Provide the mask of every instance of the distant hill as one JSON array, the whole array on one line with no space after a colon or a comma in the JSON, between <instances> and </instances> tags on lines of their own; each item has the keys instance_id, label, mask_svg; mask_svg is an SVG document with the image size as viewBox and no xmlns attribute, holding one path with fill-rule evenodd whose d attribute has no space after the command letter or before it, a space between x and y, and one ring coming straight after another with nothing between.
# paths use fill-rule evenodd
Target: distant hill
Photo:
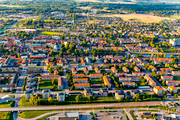
<instances>
[{"instance_id":1,"label":"distant hill","mask_svg":"<svg viewBox=\"0 0 180 120\"><path fill-rule=\"evenodd\" d=\"M132 0L130 1L143 2L180 2L180 0Z\"/></svg>"},{"instance_id":2,"label":"distant hill","mask_svg":"<svg viewBox=\"0 0 180 120\"><path fill-rule=\"evenodd\" d=\"M180 3L180 0L75 0L73 1L84 2L157 2L155 3L159 2L163 2L172 3L176 2Z\"/></svg>"}]
</instances>

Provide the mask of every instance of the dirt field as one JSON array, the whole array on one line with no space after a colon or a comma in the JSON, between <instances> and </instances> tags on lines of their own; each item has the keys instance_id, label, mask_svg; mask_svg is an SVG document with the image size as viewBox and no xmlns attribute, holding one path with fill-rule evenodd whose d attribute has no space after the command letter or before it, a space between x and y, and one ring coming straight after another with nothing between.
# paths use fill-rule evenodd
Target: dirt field
<instances>
[{"instance_id":1,"label":"dirt field","mask_svg":"<svg viewBox=\"0 0 180 120\"><path fill-rule=\"evenodd\" d=\"M122 1L116 2L106 2L108 1L103 2L99 0L75 0L78 2L94 2L107 3L114 3L127 4L135 4L135 2L120 2Z\"/></svg>"},{"instance_id":2,"label":"dirt field","mask_svg":"<svg viewBox=\"0 0 180 120\"><path fill-rule=\"evenodd\" d=\"M169 18L156 16L145 14L108 14L106 15L98 15L101 17L119 17L123 19L125 21L134 21L138 22L151 23L158 23L162 21L163 20L173 20L173 18Z\"/></svg>"},{"instance_id":3,"label":"dirt field","mask_svg":"<svg viewBox=\"0 0 180 120\"><path fill-rule=\"evenodd\" d=\"M11 7L16 8L21 8L25 6L13 5L0 5L0 7L6 7L13 8Z\"/></svg>"}]
</instances>

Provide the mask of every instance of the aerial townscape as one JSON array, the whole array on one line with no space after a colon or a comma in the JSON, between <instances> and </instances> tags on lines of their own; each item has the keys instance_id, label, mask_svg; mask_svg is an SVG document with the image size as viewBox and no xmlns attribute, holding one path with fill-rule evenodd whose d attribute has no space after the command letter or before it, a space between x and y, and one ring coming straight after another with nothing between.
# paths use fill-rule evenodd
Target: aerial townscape
<instances>
[{"instance_id":1,"label":"aerial townscape","mask_svg":"<svg viewBox=\"0 0 180 120\"><path fill-rule=\"evenodd\" d=\"M0 120L148 120L180 120L180 0L0 0Z\"/></svg>"}]
</instances>

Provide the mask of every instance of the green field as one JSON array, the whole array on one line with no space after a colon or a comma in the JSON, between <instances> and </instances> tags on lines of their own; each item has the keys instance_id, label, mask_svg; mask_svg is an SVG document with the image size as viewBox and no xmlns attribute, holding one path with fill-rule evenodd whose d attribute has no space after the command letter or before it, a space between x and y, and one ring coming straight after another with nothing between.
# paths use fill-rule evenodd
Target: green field
<instances>
[{"instance_id":1,"label":"green field","mask_svg":"<svg viewBox=\"0 0 180 120\"><path fill-rule=\"evenodd\" d=\"M180 80L180 77L174 77L174 80Z\"/></svg>"},{"instance_id":2,"label":"green field","mask_svg":"<svg viewBox=\"0 0 180 120\"><path fill-rule=\"evenodd\" d=\"M52 113L54 114L50 114L45 116L38 119L36 120L45 120L49 117L57 114L59 113Z\"/></svg>"},{"instance_id":3,"label":"green field","mask_svg":"<svg viewBox=\"0 0 180 120\"><path fill-rule=\"evenodd\" d=\"M0 112L0 120L12 120L13 118L12 117L12 113L10 112Z\"/></svg>"},{"instance_id":4,"label":"green field","mask_svg":"<svg viewBox=\"0 0 180 120\"><path fill-rule=\"evenodd\" d=\"M44 31L46 32L41 32L41 34L48 35L53 35L51 36L56 35L62 35L64 33L58 32L48 32Z\"/></svg>"},{"instance_id":5,"label":"green field","mask_svg":"<svg viewBox=\"0 0 180 120\"><path fill-rule=\"evenodd\" d=\"M48 112L52 112L50 111L22 111L24 112L19 112L19 117L28 119L33 118Z\"/></svg>"},{"instance_id":6,"label":"green field","mask_svg":"<svg viewBox=\"0 0 180 120\"><path fill-rule=\"evenodd\" d=\"M3 104L0 104L0 108L9 108L11 106L7 103Z\"/></svg>"},{"instance_id":7,"label":"green field","mask_svg":"<svg viewBox=\"0 0 180 120\"><path fill-rule=\"evenodd\" d=\"M48 81L42 81L40 85L39 83L39 88L42 89L52 89L53 88L52 85L52 81L50 80L46 80Z\"/></svg>"},{"instance_id":8,"label":"green field","mask_svg":"<svg viewBox=\"0 0 180 120\"><path fill-rule=\"evenodd\" d=\"M105 101L103 102L110 101L117 101L112 97L99 97L95 100L100 102L101 100L102 102Z\"/></svg>"}]
</instances>

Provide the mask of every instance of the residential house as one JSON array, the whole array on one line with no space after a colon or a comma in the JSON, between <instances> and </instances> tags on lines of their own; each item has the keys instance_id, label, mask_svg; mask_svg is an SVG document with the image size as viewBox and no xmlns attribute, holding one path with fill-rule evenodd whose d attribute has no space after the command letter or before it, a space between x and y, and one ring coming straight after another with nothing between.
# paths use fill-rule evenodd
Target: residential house
<instances>
[{"instance_id":1,"label":"residential house","mask_svg":"<svg viewBox=\"0 0 180 120\"><path fill-rule=\"evenodd\" d=\"M153 91L156 93L154 94L163 95L163 88L159 86L155 86L153 89Z\"/></svg>"},{"instance_id":2,"label":"residential house","mask_svg":"<svg viewBox=\"0 0 180 120\"><path fill-rule=\"evenodd\" d=\"M168 88L169 92L176 93L178 92L178 88L173 86L169 86Z\"/></svg>"},{"instance_id":3,"label":"residential house","mask_svg":"<svg viewBox=\"0 0 180 120\"><path fill-rule=\"evenodd\" d=\"M172 75L175 76L180 76L180 71L172 71Z\"/></svg>"},{"instance_id":4,"label":"residential house","mask_svg":"<svg viewBox=\"0 0 180 120\"><path fill-rule=\"evenodd\" d=\"M101 88L98 93L99 96L103 97L107 97L108 95L108 88Z\"/></svg>"},{"instance_id":5,"label":"residential house","mask_svg":"<svg viewBox=\"0 0 180 120\"><path fill-rule=\"evenodd\" d=\"M134 72L131 74L135 77L140 77L145 75L145 73L143 72Z\"/></svg>"},{"instance_id":6,"label":"residential house","mask_svg":"<svg viewBox=\"0 0 180 120\"><path fill-rule=\"evenodd\" d=\"M122 70L127 73L129 72L129 69L127 67L123 67Z\"/></svg>"},{"instance_id":7,"label":"residential house","mask_svg":"<svg viewBox=\"0 0 180 120\"><path fill-rule=\"evenodd\" d=\"M154 66L150 65L149 68L153 71L157 71L157 70Z\"/></svg>"},{"instance_id":8,"label":"residential house","mask_svg":"<svg viewBox=\"0 0 180 120\"><path fill-rule=\"evenodd\" d=\"M161 79L165 81L172 81L173 80L173 76L161 76Z\"/></svg>"},{"instance_id":9,"label":"residential house","mask_svg":"<svg viewBox=\"0 0 180 120\"><path fill-rule=\"evenodd\" d=\"M115 91L115 92L114 96L116 100L120 100L122 96L123 99L125 96L124 92L122 90L120 91Z\"/></svg>"},{"instance_id":10,"label":"residential house","mask_svg":"<svg viewBox=\"0 0 180 120\"><path fill-rule=\"evenodd\" d=\"M76 83L88 83L88 78L77 78L73 79L73 82Z\"/></svg>"},{"instance_id":11,"label":"residential house","mask_svg":"<svg viewBox=\"0 0 180 120\"><path fill-rule=\"evenodd\" d=\"M160 68L161 71L170 72L172 72L172 68Z\"/></svg>"},{"instance_id":12,"label":"residential house","mask_svg":"<svg viewBox=\"0 0 180 120\"><path fill-rule=\"evenodd\" d=\"M124 86L131 87L135 87L136 86L135 82L122 82L123 87Z\"/></svg>"},{"instance_id":13,"label":"residential house","mask_svg":"<svg viewBox=\"0 0 180 120\"><path fill-rule=\"evenodd\" d=\"M58 80L58 89L61 90L63 89L63 82L61 77L59 77Z\"/></svg>"},{"instance_id":14,"label":"residential house","mask_svg":"<svg viewBox=\"0 0 180 120\"><path fill-rule=\"evenodd\" d=\"M107 88L111 88L111 84L109 78L107 76L103 76L103 80L105 85L109 87Z\"/></svg>"},{"instance_id":15,"label":"residential house","mask_svg":"<svg viewBox=\"0 0 180 120\"><path fill-rule=\"evenodd\" d=\"M169 86L178 86L180 83L180 81L166 81L166 85Z\"/></svg>"},{"instance_id":16,"label":"residential house","mask_svg":"<svg viewBox=\"0 0 180 120\"><path fill-rule=\"evenodd\" d=\"M118 71L115 67L111 67L111 71L114 73L117 73Z\"/></svg>"},{"instance_id":17,"label":"residential house","mask_svg":"<svg viewBox=\"0 0 180 120\"><path fill-rule=\"evenodd\" d=\"M169 72L165 71L159 71L158 70L157 75L162 75L166 76L169 75Z\"/></svg>"},{"instance_id":18,"label":"residential house","mask_svg":"<svg viewBox=\"0 0 180 120\"><path fill-rule=\"evenodd\" d=\"M156 82L155 81L152 77L147 74L146 74L144 78L148 81L149 85L153 87L156 86Z\"/></svg>"},{"instance_id":19,"label":"residential house","mask_svg":"<svg viewBox=\"0 0 180 120\"><path fill-rule=\"evenodd\" d=\"M131 77L119 77L119 82L130 82L132 80Z\"/></svg>"},{"instance_id":20,"label":"residential house","mask_svg":"<svg viewBox=\"0 0 180 120\"><path fill-rule=\"evenodd\" d=\"M134 69L136 72L140 72L140 69L136 66L135 65Z\"/></svg>"},{"instance_id":21,"label":"residential house","mask_svg":"<svg viewBox=\"0 0 180 120\"><path fill-rule=\"evenodd\" d=\"M43 75L41 76L42 80L48 80L57 79L61 76L57 75Z\"/></svg>"},{"instance_id":22,"label":"residential house","mask_svg":"<svg viewBox=\"0 0 180 120\"><path fill-rule=\"evenodd\" d=\"M90 83L75 83L74 85L76 89L81 89L90 87Z\"/></svg>"},{"instance_id":23,"label":"residential house","mask_svg":"<svg viewBox=\"0 0 180 120\"><path fill-rule=\"evenodd\" d=\"M85 74L72 74L73 78L80 78L85 77Z\"/></svg>"},{"instance_id":24,"label":"residential house","mask_svg":"<svg viewBox=\"0 0 180 120\"><path fill-rule=\"evenodd\" d=\"M57 98L58 102L64 102L65 100L65 93L63 92L64 93L60 92L58 93L57 94Z\"/></svg>"},{"instance_id":25,"label":"residential house","mask_svg":"<svg viewBox=\"0 0 180 120\"><path fill-rule=\"evenodd\" d=\"M83 70L85 74L86 72L86 75L89 71L87 67L84 67Z\"/></svg>"},{"instance_id":26,"label":"residential house","mask_svg":"<svg viewBox=\"0 0 180 120\"><path fill-rule=\"evenodd\" d=\"M103 77L103 74L99 73L93 73L89 74L89 77L92 78L99 78Z\"/></svg>"},{"instance_id":27,"label":"residential house","mask_svg":"<svg viewBox=\"0 0 180 120\"><path fill-rule=\"evenodd\" d=\"M44 90L42 90L42 98L44 99L48 99L50 96L51 91L48 89Z\"/></svg>"},{"instance_id":28,"label":"residential house","mask_svg":"<svg viewBox=\"0 0 180 120\"><path fill-rule=\"evenodd\" d=\"M101 72L99 68L97 67L95 67L95 71L96 73L100 73Z\"/></svg>"},{"instance_id":29,"label":"residential house","mask_svg":"<svg viewBox=\"0 0 180 120\"><path fill-rule=\"evenodd\" d=\"M72 74L76 74L77 72L76 68L73 67L71 70L72 72Z\"/></svg>"}]
</instances>

